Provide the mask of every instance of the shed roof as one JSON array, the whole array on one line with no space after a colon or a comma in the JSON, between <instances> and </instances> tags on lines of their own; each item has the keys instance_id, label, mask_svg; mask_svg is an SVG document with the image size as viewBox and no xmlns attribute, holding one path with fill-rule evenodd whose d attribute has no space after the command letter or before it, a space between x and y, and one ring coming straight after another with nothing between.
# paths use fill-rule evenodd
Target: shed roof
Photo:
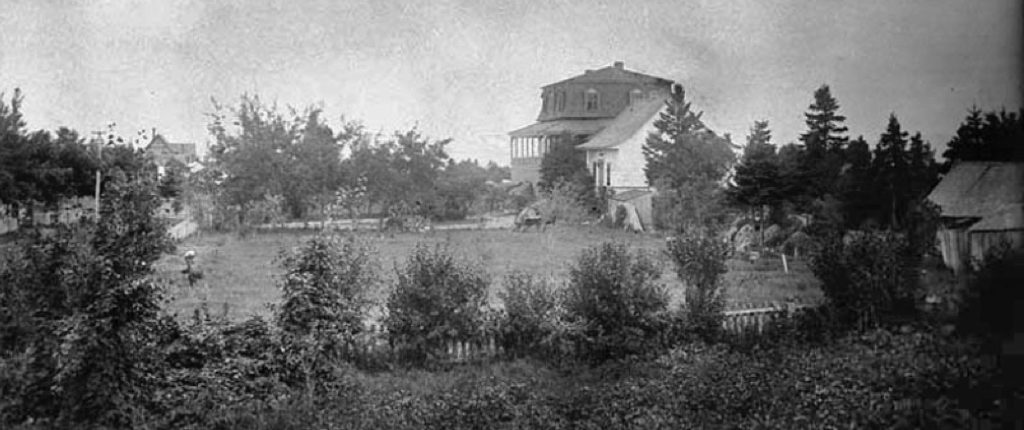
<instances>
[{"instance_id":1,"label":"shed roof","mask_svg":"<svg viewBox=\"0 0 1024 430\"><path fill-rule=\"evenodd\" d=\"M508 134L513 137L521 137L559 135L566 133L590 135L596 133L613 121L613 118L599 118L597 119L567 119L538 122L516 130Z\"/></svg>"},{"instance_id":2,"label":"shed roof","mask_svg":"<svg viewBox=\"0 0 1024 430\"><path fill-rule=\"evenodd\" d=\"M982 218L1005 211L1009 207L1024 204L1024 163L1016 162L962 162L955 164L929 195L928 199L940 207L942 216L958 218L963 217L973 217Z\"/></svg>"},{"instance_id":3,"label":"shed roof","mask_svg":"<svg viewBox=\"0 0 1024 430\"><path fill-rule=\"evenodd\" d=\"M634 105L626 108L606 127L586 142L578 146L577 149L601 149L612 148L621 144L642 129L645 124L665 106L665 99L658 97L653 98L645 98Z\"/></svg>"}]
</instances>

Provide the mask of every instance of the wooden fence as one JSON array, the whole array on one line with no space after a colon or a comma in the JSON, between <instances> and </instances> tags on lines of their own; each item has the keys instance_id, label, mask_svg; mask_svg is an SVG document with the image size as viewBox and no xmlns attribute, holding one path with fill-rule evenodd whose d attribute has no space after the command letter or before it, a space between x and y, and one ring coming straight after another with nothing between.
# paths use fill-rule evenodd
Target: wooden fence
<instances>
[{"instance_id":1,"label":"wooden fence","mask_svg":"<svg viewBox=\"0 0 1024 430\"><path fill-rule=\"evenodd\" d=\"M722 328L729 334L762 334L773 323L796 315L806 310L816 308L817 304L797 303L781 303L758 307L725 311ZM483 361L506 356L506 352L496 337L492 335L481 339L471 340L451 339L441 342L441 346L427 353L433 358L442 362L461 363ZM374 358L393 357L396 352L394 346L387 341L388 337L385 327L374 324L358 337L352 351L356 356Z\"/></svg>"},{"instance_id":2,"label":"wooden fence","mask_svg":"<svg viewBox=\"0 0 1024 430\"><path fill-rule=\"evenodd\" d=\"M198 229L198 224L190 219L186 219L172 226L168 229L168 233L174 240L180 240L188 237L195 233Z\"/></svg>"}]
</instances>

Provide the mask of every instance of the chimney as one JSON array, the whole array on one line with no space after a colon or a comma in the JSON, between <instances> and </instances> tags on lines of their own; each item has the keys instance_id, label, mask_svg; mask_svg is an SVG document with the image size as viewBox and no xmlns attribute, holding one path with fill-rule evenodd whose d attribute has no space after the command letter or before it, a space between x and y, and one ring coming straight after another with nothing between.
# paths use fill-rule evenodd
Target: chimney
<instances>
[{"instance_id":1,"label":"chimney","mask_svg":"<svg viewBox=\"0 0 1024 430\"><path fill-rule=\"evenodd\" d=\"M614 67L621 70L624 69L624 62L620 61L616 61L615 63L614 61Z\"/></svg>"}]
</instances>

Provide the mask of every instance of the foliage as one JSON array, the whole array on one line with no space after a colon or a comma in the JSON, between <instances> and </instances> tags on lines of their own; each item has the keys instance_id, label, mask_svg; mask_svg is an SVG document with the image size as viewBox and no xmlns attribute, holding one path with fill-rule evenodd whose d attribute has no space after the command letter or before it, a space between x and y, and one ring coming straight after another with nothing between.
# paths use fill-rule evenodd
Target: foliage
<instances>
[{"instance_id":1,"label":"foliage","mask_svg":"<svg viewBox=\"0 0 1024 430\"><path fill-rule=\"evenodd\" d=\"M662 226L678 230L705 230L715 217L716 207L721 207L722 197L722 182L735 161L733 145L728 137L720 137L706 127L700 119L702 113L693 113L681 87L675 86L671 98L666 101L666 109L654 123L655 130L650 133L643 148L646 163L645 172L649 182L662 192L664 201L658 205L659 212L668 211L669 215L659 215Z\"/></svg>"},{"instance_id":2,"label":"foliage","mask_svg":"<svg viewBox=\"0 0 1024 430\"><path fill-rule=\"evenodd\" d=\"M834 235L824 240L812 259L812 270L822 282L822 289L840 320L847 325L862 329L879 326L894 317L906 316L913 313L919 288L916 250L911 249L905 234L888 231L874 232L852 231L845 237Z\"/></svg>"},{"instance_id":3,"label":"foliage","mask_svg":"<svg viewBox=\"0 0 1024 430\"><path fill-rule=\"evenodd\" d=\"M553 138L550 152L545 153L541 161L540 172L540 180L538 184L542 191L549 191L560 183L570 183L574 185L583 193L592 190L594 181L586 164L586 153L575 148L584 141L581 136L575 136L568 133ZM581 194L580 198L586 198L585 194Z\"/></svg>"},{"instance_id":4,"label":"foliage","mask_svg":"<svg viewBox=\"0 0 1024 430\"><path fill-rule=\"evenodd\" d=\"M39 235L22 245L20 253L6 261L0 274L0 336L3 341L0 365L3 369L2 398L15 400L0 405L0 422L15 423L34 417L50 417L52 424L63 427L92 426L129 427L137 424L145 417L157 378L161 376L154 348L154 337L161 297L161 287L148 277L153 261L170 246L163 223L153 217L159 203L154 184L142 178L136 181L108 184L98 224L88 221L68 226L58 226L54 235Z\"/></svg>"},{"instance_id":5,"label":"foliage","mask_svg":"<svg viewBox=\"0 0 1024 430\"><path fill-rule=\"evenodd\" d=\"M505 288L499 295L504 305L499 331L501 345L514 356L532 355L552 357L557 356L567 349L566 341L572 328L564 322L563 296L546 280L540 279L527 272L515 271L506 276L504 284Z\"/></svg>"},{"instance_id":6,"label":"foliage","mask_svg":"<svg viewBox=\"0 0 1024 430\"><path fill-rule=\"evenodd\" d=\"M375 252L369 244L352 236L343 239L336 236L321 236L312 237L296 249L282 253L281 263L285 271L280 283L284 298L277 312L277 323L284 332L296 336L312 335L328 337L345 342L351 342L353 336L362 331L368 304L367 296L374 288L379 279L373 260Z\"/></svg>"},{"instance_id":7,"label":"foliage","mask_svg":"<svg viewBox=\"0 0 1024 430\"><path fill-rule=\"evenodd\" d=\"M800 136L800 140L803 144L806 151L803 170L811 179L809 185L812 198L819 198L829 193L833 193L836 182L843 164L842 155L848 139L844 134L847 130L843 123L847 117L838 114L839 104L832 94L829 85L823 85L814 92L814 102L808 107L809 111L805 114L808 130Z\"/></svg>"},{"instance_id":8,"label":"foliage","mask_svg":"<svg viewBox=\"0 0 1024 430\"><path fill-rule=\"evenodd\" d=\"M724 288L721 284L721 277L727 270L726 263L729 253L728 244L714 238L685 235L680 237L674 237L667 241L667 253L673 262L679 277L684 283L686 290L684 306L688 329L707 341L715 340L720 333L725 304L724 295Z\"/></svg>"},{"instance_id":9,"label":"foliage","mask_svg":"<svg viewBox=\"0 0 1024 430\"><path fill-rule=\"evenodd\" d=\"M984 112L976 107L972 107L963 123L959 127L942 155L947 160L942 171L948 171L952 164L958 161L1024 161L1024 145L1019 144L1024 141L1024 110L1017 112L996 111Z\"/></svg>"},{"instance_id":10,"label":"foliage","mask_svg":"<svg viewBox=\"0 0 1024 430\"><path fill-rule=\"evenodd\" d=\"M1020 285L1024 282L1024 250L1011 248L1007 243L992 249L980 264L978 270L971 274L971 279L967 286L961 293L961 304L958 324L962 331L978 335L987 340L989 344L997 348L1005 340L1009 339L1020 330L1019 322L1015 322L1015 308L1022 301Z\"/></svg>"},{"instance_id":11,"label":"foliage","mask_svg":"<svg viewBox=\"0 0 1024 430\"><path fill-rule=\"evenodd\" d=\"M409 360L423 363L446 341L452 339L462 340L479 336L488 286L490 281L485 273L477 267L457 260L448 249L439 245L432 248L419 243L410 254L404 267L396 268L397 283L387 299L387 313L384 324L394 345L403 350Z\"/></svg>"},{"instance_id":12,"label":"foliage","mask_svg":"<svg viewBox=\"0 0 1024 430\"><path fill-rule=\"evenodd\" d=\"M767 121L755 121L747 138L747 142L740 159L736 166L732 184L729 188L728 194L732 202L750 208L760 209L765 206L774 206L784 199L775 145L770 142L771 136ZM766 214L761 215L763 220Z\"/></svg>"},{"instance_id":13,"label":"foliage","mask_svg":"<svg viewBox=\"0 0 1024 430\"><path fill-rule=\"evenodd\" d=\"M598 362L646 352L657 345L657 338L665 326L668 297L663 287L656 282L662 273L653 258L640 251L633 254L625 244L605 243L599 246L584 250L570 268L565 300L566 316L569 321L580 326L578 345L581 356Z\"/></svg>"}]
</instances>

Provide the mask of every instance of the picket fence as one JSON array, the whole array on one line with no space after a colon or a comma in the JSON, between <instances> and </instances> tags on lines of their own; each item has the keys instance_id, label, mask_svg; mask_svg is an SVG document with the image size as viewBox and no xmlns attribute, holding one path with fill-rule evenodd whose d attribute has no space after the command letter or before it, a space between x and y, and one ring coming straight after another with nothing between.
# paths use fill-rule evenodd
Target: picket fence
<instances>
[{"instance_id":1,"label":"picket fence","mask_svg":"<svg viewBox=\"0 0 1024 430\"><path fill-rule=\"evenodd\" d=\"M762 334L772 323L793 317L806 310L816 308L818 304L806 303L795 303L790 302L725 311L722 326L727 333L740 335L753 334ZM469 340L451 339L441 342L441 346L429 352L430 357L442 362L462 363L483 361L506 356L506 352L494 335L479 339ZM396 353L394 345L389 343L386 329L382 326L373 323L357 340L349 352L365 358L382 357L391 357Z\"/></svg>"},{"instance_id":2,"label":"picket fence","mask_svg":"<svg viewBox=\"0 0 1024 430\"><path fill-rule=\"evenodd\" d=\"M198 229L198 224L190 219L186 219L172 226L168 229L168 233L172 239L179 240L185 239L195 233Z\"/></svg>"}]
</instances>

